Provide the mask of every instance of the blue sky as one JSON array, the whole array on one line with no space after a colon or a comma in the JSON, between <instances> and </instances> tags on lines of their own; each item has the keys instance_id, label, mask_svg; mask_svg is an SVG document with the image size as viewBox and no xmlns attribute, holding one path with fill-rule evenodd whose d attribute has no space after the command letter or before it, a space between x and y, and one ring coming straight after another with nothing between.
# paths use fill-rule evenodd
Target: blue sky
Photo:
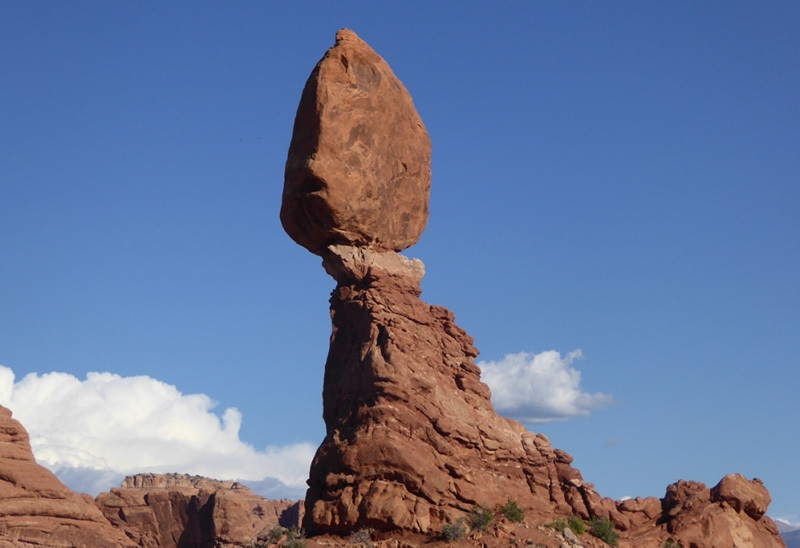
<instances>
[{"instance_id":1,"label":"blue sky","mask_svg":"<svg viewBox=\"0 0 800 548\"><path fill-rule=\"evenodd\" d=\"M107 478L143 467L245 476L255 467L272 467L282 485L303 485L297 469L322 439L321 386L330 328L327 301L334 284L315 257L289 240L278 220L284 163L303 82L342 26L353 29L384 57L411 93L434 143L430 223L419 243L405 253L426 263L422 298L455 311L458 323L474 336L487 370L516 372L535 385L528 394L565 395L547 409L509 404L503 413L520 417L576 458L574 463L605 496L663 495L666 485L682 478L714 484L727 472L762 478L774 497L769 514L800 523L800 379L797 374L800 346L800 5L790 2L617 2L613 3L465 2L282 3L272 2L4 2L0 4L0 361L0 397L30 429L37 457L77 485L82 470Z\"/></svg>"}]
</instances>

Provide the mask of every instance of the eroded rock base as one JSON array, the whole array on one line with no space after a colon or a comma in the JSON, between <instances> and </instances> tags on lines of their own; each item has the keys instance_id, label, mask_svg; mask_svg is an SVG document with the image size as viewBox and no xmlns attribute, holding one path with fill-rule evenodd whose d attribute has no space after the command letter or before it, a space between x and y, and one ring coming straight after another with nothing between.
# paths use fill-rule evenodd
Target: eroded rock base
<instances>
[{"instance_id":1,"label":"eroded rock base","mask_svg":"<svg viewBox=\"0 0 800 548\"><path fill-rule=\"evenodd\" d=\"M545 436L530 433L520 423L498 416L491 405L489 388L480 381L480 371L473 361L478 354L471 337L455 324L453 314L444 308L423 303L419 283L424 271L423 263L396 254L346 246L330 246L323 266L339 282L330 299L333 332L325 371L323 405L327 434L312 463L306 505L305 526L309 531L343 533L367 526L379 530L403 529L419 532L437 530L480 505L492 508L510 498L541 516L577 514L587 517L604 502L570 465L572 458L565 452L553 449Z\"/></svg>"}]
</instances>

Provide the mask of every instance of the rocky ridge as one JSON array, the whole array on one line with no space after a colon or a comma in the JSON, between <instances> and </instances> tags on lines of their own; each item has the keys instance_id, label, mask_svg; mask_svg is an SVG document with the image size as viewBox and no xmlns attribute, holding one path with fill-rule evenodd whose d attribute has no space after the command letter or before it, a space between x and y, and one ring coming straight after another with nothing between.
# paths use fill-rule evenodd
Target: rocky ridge
<instances>
[{"instance_id":1,"label":"rocky ridge","mask_svg":"<svg viewBox=\"0 0 800 548\"><path fill-rule=\"evenodd\" d=\"M201 477L176 474L141 474L126 478L121 487L99 495L96 500L69 491L52 473L34 462L26 429L0 406L0 548L112 548L160 548L284 546L289 537L273 535L277 527L296 527L302 519L302 503L264 500L236 482L222 482ZM668 487L665 497L614 501L600 497L575 474L569 482L580 493L588 515L609 517L620 534L620 548L662 547L668 539L685 548L784 547L774 523L764 514L771 499L761 482L730 474L711 490L697 482L680 481ZM471 531L459 544L497 547L522 543L550 548L598 548L606 545L588 534L574 535L545 526L554 517L580 512L581 505L556 505L549 510L540 502L526 506L525 523L515 524L498 517L485 532ZM382 548L443 544L442 530L430 526L425 534L391 521L389 529L377 521L375 530L357 525L343 536L324 535L304 541L308 548L354 545L366 540ZM521 433L510 423L511 436L531 440L541 454L556 459L556 470L571 470L566 453L551 448L543 436ZM371 503L386 509L378 517L398 516L392 497L379 492ZM464 470L467 481L488 480L485 472ZM471 508L467 498L460 508L449 508L456 516ZM520 496L523 484L506 496ZM487 440L485 453L491 454L493 443ZM346 535L358 531L357 542ZM493 485L486 485L488 493L493 493ZM384 478L382 486L392 486ZM418 272L418 264L410 267Z\"/></svg>"}]
</instances>

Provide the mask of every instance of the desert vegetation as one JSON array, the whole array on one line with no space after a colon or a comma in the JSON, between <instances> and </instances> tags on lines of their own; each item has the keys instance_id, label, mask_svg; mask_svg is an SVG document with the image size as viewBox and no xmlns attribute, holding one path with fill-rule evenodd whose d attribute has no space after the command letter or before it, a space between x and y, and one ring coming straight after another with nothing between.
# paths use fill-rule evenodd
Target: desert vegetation
<instances>
[{"instance_id":1,"label":"desert vegetation","mask_svg":"<svg viewBox=\"0 0 800 548\"><path fill-rule=\"evenodd\" d=\"M580 535L586 532L586 528L582 519L576 516L572 515L564 518L559 518L551 522L545 524L545 526L555 529L557 531L562 532L568 528L577 535Z\"/></svg>"},{"instance_id":2,"label":"desert vegetation","mask_svg":"<svg viewBox=\"0 0 800 548\"><path fill-rule=\"evenodd\" d=\"M514 501L508 498L506 504L499 508L499 512L509 521L513 523L520 523L524 521L524 510Z\"/></svg>"},{"instance_id":3,"label":"desert vegetation","mask_svg":"<svg viewBox=\"0 0 800 548\"><path fill-rule=\"evenodd\" d=\"M448 524L442 525L442 534L447 542L455 542L464 538L467 532L467 528L463 518L459 518L456 522Z\"/></svg>"},{"instance_id":4,"label":"desert vegetation","mask_svg":"<svg viewBox=\"0 0 800 548\"><path fill-rule=\"evenodd\" d=\"M594 536L611 546L617 546L619 535L615 530L613 523L606 518L595 516L590 520L590 533Z\"/></svg>"}]
</instances>

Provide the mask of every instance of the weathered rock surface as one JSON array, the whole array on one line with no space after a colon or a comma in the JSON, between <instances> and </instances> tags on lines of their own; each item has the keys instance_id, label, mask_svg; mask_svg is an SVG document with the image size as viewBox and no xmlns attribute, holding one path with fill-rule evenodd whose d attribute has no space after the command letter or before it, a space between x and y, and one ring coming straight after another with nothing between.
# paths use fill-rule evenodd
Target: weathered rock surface
<instances>
[{"instance_id":1,"label":"weathered rock surface","mask_svg":"<svg viewBox=\"0 0 800 548\"><path fill-rule=\"evenodd\" d=\"M714 488L708 489L703 483L682 480L668 486L665 497L659 501L662 510L655 515L655 499L636 499L617 503L619 511L628 519L629 526L623 546L638 548L662 545L668 539L686 548L700 548L704 547L727 548L747 547L776 548L784 546L776 525L764 514L771 498L759 479L750 481L738 474L731 474L724 477Z\"/></svg>"},{"instance_id":2,"label":"weathered rock surface","mask_svg":"<svg viewBox=\"0 0 800 548\"><path fill-rule=\"evenodd\" d=\"M337 33L335 43L316 66L305 85L296 116L285 172L285 179L280 217L285 230L299 244L320 256L330 244L370 246L377 249L399 251L415 244L427 224L431 173L431 145L429 137L409 94L385 61L352 31L344 29Z\"/></svg>"},{"instance_id":3,"label":"weathered rock surface","mask_svg":"<svg viewBox=\"0 0 800 548\"><path fill-rule=\"evenodd\" d=\"M570 464L572 457L551 447L546 437L528 432L520 423L498 416L492 408L489 388L480 381L473 339L455 324L453 314L442 307L428 305L419 298L423 266L391 252L366 251L346 246L331 246L323 261L327 271L336 277L338 284L331 298L333 333L325 372L323 402L326 436L312 464L306 501L306 529L316 532L347 532L363 527L386 530L438 531L442 525L468 513L477 504L492 508L509 497L541 516L577 514L588 517L593 509L603 513L602 500Z\"/></svg>"},{"instance_id":4,"label":"weathered rock surface","mask_svg":"<svg viewBox=\"0 0 800 548\"><path fill-rule=\"evenodd\" d=\"M50 471L36 463L31 450L28 433L20 423L13 418L10 410L0 406L0 548L20 547L76 548L81 547L114 548L136 546L119 531L113 528L94 504L91 497L76 494L63 485Z\"/></svg>"},{"instance_id":5,"label":"weathered rock surface","mask_svg":"<svg viewBox=\"0 0 800 548\"><path fill-rule=\"evenodd\" d=\"M301 506L299 502L265 500L237 482L222 482L201 477L176 474L139 474L125 479L122 487L100 494L95 501L110 522L124 532L138 546L145 548L171 548L249 546L274 526L300 526Z\"/></svg>"}]
</instances>

